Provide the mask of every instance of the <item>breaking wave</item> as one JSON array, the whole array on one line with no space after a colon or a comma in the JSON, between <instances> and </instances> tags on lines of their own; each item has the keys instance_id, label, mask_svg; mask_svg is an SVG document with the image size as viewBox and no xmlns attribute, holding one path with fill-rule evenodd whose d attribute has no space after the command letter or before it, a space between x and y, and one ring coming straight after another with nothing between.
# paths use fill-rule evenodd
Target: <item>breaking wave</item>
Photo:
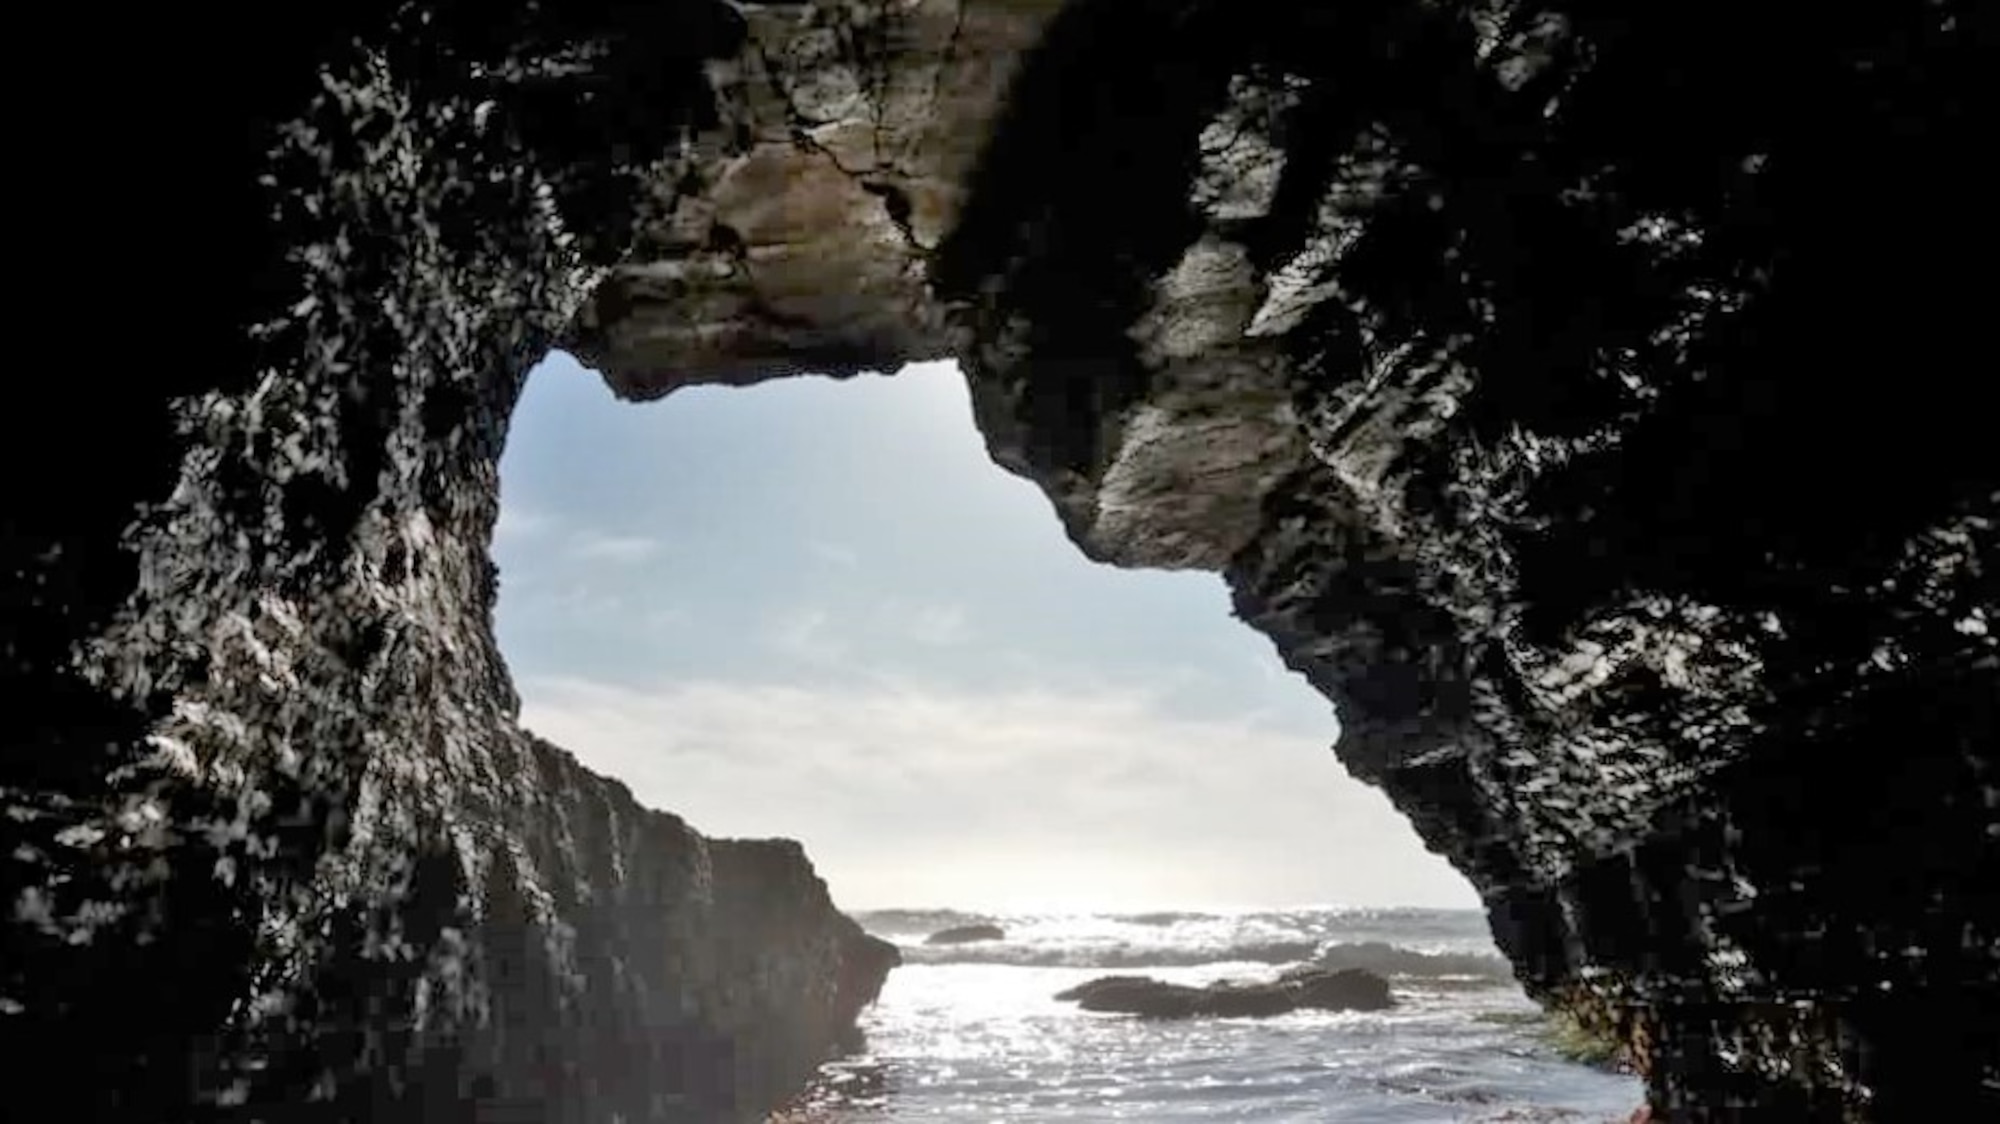
<instances>
[{"instance_id":1,"label":"breaking wave","mask_svg":"<svg viewBox=\"0 0 2000 1124\"><path fill-rule=\"evenodd\" d=\"M1425 952L1378 942L1284 942L1254 943L1214 949L1157 947L1039 947L1002 941L942 947L903 946L904 962L917 964L990 963L1038 967L1081 967L1117 969L1196 966L1214 963L1239 962L1277 965L1312 962L1331 968L1360 968L1387 976L1512 978L1508 964L1499 956Z\"/></svg>"},{"instance_id":2,"label":"breaking wave","mask_svg":"<svg viewBox=\"0 0 2000 1124\"><path fill-rule=\"evenodd\" d=\"M1271 965L1314 963L1333 968L1361 968L1389 977L1449 978L1500 983L1512 980L1511 968L1492 946L1481 915L1470 911L1416 910L1377 911L1299 910L1226 914L1183 912L1095 914L978 915L945 910L886 910L855 914L865 928L900 945L907 964L997 964L1018 966L1123 969L1182 967L1238 962ZM925 945L928 934L968 924L995 924L1006 934L1002 940L940 945Z\"/></svg>"},{"instance_id":3,"label":"breaking wave","mask_svg":"<svg viewBox=\"0 0 2000 1124\"><path fill-rule=\"evenodd\" d=\"M1218 1124L1222 1121L1434 1122L1478 1120L1582 1124L1625 1120L1645 1092L1639 1079L1569 1062L1549 1042L1544 1016L1508 973L1481 912L1413 909L1373 910L1323 907L1253 911L1041 912L905 910L852 913L864 927L899 944L906 958L862 1017L869 1053L830 1064L791 1120L796 1124L883 1124L968 1119L1080 1124L1117 1118L1156 1124ZM1130 972L1190 985L1274 978L1288 966L1313 961L1372 970L1391 979L1392 1008L1373 1012L1298 1012L1269 1019L1150 1020L1088 1012L1053 996L1097 976ZM975 925L998 927L1002 938L931 945L931 935Z\"/></svg>"}]
</instances>

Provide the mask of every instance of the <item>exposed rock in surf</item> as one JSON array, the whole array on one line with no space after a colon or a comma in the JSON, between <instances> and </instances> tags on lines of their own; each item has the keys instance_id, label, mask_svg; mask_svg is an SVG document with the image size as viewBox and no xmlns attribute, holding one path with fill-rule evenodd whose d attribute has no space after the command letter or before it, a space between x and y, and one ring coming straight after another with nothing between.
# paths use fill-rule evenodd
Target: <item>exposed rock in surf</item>
<instances>
[{"instance_id":1,"label":"exposed rock in surf","mask_svg":"<svg viewBox=\"0 0 2000 1124\"><path fill-rule=\"evenodd\" d=\"M1144 976L1107 976L1058 992L1055 999L1077 1002L1083 1010L1133 1014L1149 1018L1227 1017L1268 1017L1296 1010L1369 1011L1386 1009L1394 1005L1386 979L1360 969L1327 970L1309 966L1288 971L1275 980L1254 982L1223 981L1199 987L1171 983Z\"/></svg>"},{"instance_id":2,"label":"exposed rock in surf","mask_svg":"<svg viewBox=\"0 0 2000 1124\"><path fill-rule=\"evenodd\" d=\"M1029 940L1000 944L1000 938L941 939L942 933L908 950L912 961L927 963L987 962L1019 965L1099 968L1112 971L1188 966L1230 961L1277 965L1307 962L1326 969L1357 968L1388 977L1456 978L1465 986L1485 986L1513 981L1507 961L1491 953L1417 951L1380 941L1348 942L1310 939L1221 941L1205 940L1151 943L1114 936L1042 944Z\"/></svg>"},{"instance_id":3,"label":"exposed rock in surf","mask_svg":"<svg viewBox=\"0 0 2000 1124\"><path fill-rule=\"evenodd\" d=\"M950 945L1005 940L1005 933L1002 928L989 924L970 924L944 929L931 934L924 940L926 945Z\"/></svg>"}]
</instances>

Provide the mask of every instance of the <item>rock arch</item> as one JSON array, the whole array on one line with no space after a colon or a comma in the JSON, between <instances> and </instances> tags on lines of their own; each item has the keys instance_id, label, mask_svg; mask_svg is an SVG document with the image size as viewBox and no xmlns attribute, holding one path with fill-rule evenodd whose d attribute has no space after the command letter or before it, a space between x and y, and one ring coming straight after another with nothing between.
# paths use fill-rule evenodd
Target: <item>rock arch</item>
<instances>
[{"instance_id":1,"label":"rock arch","mask_svg":"<svg viewBox=\"0 0 2000 1124\"><path fill-rule=\"evenodd\" d=\"M706 842L513 727L514 700L489 632L494 465L522 373L558 343L592 359L624 394L956 355L996 462L1039 483L1081 550L1113 564L1219 569L1242 616L1343 710L1342 756L1483 890L1497 937L1532 992L1614 1025L1646 1055L1655 1105L1683 1118L1882 1119L1999 1096L1994 748L1996 467L1958 365L1977 350L1977 239L1992 190L1968 101L1983 39L1970 9L1877 0L1811 24L1709 4L1252 4L909 0L629 6L581 0L564 6L354 5L266 28L265 49L233 71L228 211L253 286L230 304L214 368L177 370L107 405L87 385L54 389L53 424L88 415L125 466L10 510L8 697L31 700L5 771L10 922L3 990L32 1062L94 1050L106 1059L97 1108L170 1107L192 1092L210 1113L439 1119L506 1106L541 1119L699 1119L753 1112L806 1067L886 970L885 955L840 921L796 852ZM800 935L782 983L737 971L728 933L770 929L771 885Z\"/></svg>"}]
</instances>

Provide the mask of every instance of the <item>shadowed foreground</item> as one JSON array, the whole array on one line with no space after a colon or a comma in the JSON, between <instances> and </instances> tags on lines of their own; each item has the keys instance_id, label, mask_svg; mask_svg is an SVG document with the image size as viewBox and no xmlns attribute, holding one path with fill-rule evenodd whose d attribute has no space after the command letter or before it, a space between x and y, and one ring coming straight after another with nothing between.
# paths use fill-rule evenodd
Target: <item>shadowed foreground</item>
<instances>
[{"instance_id":1,"label":"shadowed foreground","mask_svg":"<svg viewBox=\"0 0 2000 1124\"><path fill-rule=\"evenodd\" d=\"M490 632L495 466L522 373L558 342L596 362L624 395L956 355L996 462L1039 483L1081 550L1108 563L1219 570L1241 615L1341 709L1344 766L1381 788L1484 893L1497 939L1531 993L1625 1040L1668 1119L1903 1120L2000 1099L1996 518L2000 485L1979 388L1995 185L1973 92L1994 63L1990 5L1871 0L1805 15L1713 3L916 3L459 5L317 5L227 29L130 23L94 51L20 136L40 157L28 215L79 215L38 278L64 297L35 330L89 355L9 415L4 697L18 702L3 763L8 1057L29 1080L93 1058L79 1114L323 1119L730 1119L776 1101L835 1040L887 964L832 908L794 849L702 842L524 734ZM249 286L106 285L112 267L214 262ZM139 181L158 223L131 233Z\"/></svg>"}]
</instances>

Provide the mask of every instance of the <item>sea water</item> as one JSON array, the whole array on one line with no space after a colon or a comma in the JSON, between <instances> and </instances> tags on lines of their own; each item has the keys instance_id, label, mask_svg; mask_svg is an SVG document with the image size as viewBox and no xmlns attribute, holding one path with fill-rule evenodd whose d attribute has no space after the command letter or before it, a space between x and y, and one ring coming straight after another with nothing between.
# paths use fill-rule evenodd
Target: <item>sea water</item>
<instances>
[{"instance_id":1,"label":"sea water","mask_svg":"<svg viewBox=\"0 0 2000 1124\"><path fill-rule=\"evenodd\" d=\"M1532 1004L1515 984L1477 912L1415 909L1300 909L1279 911L976 915L947 911L856 912L864 928L901 946L904 958L862 1020L867 1051L829 1064L812 1090L781 1119L845 1124L944 1119L972 1121L1317 1121L1386 1124L1483 1121L1623 1123L1643 1098L1637 1078L1566 1061L1548 1047ZM1184 983L1265 979L1302 962L1366 968L1390 978L1395 1007L1383 1012L1296 1012L1265 1019L1152 1020L1085 1011L1052 997L1060 990L1113 971ZM1005 940L941 946L925 945L929 933L974 922L998 924Z\"/></svg>"}]
</instances>

